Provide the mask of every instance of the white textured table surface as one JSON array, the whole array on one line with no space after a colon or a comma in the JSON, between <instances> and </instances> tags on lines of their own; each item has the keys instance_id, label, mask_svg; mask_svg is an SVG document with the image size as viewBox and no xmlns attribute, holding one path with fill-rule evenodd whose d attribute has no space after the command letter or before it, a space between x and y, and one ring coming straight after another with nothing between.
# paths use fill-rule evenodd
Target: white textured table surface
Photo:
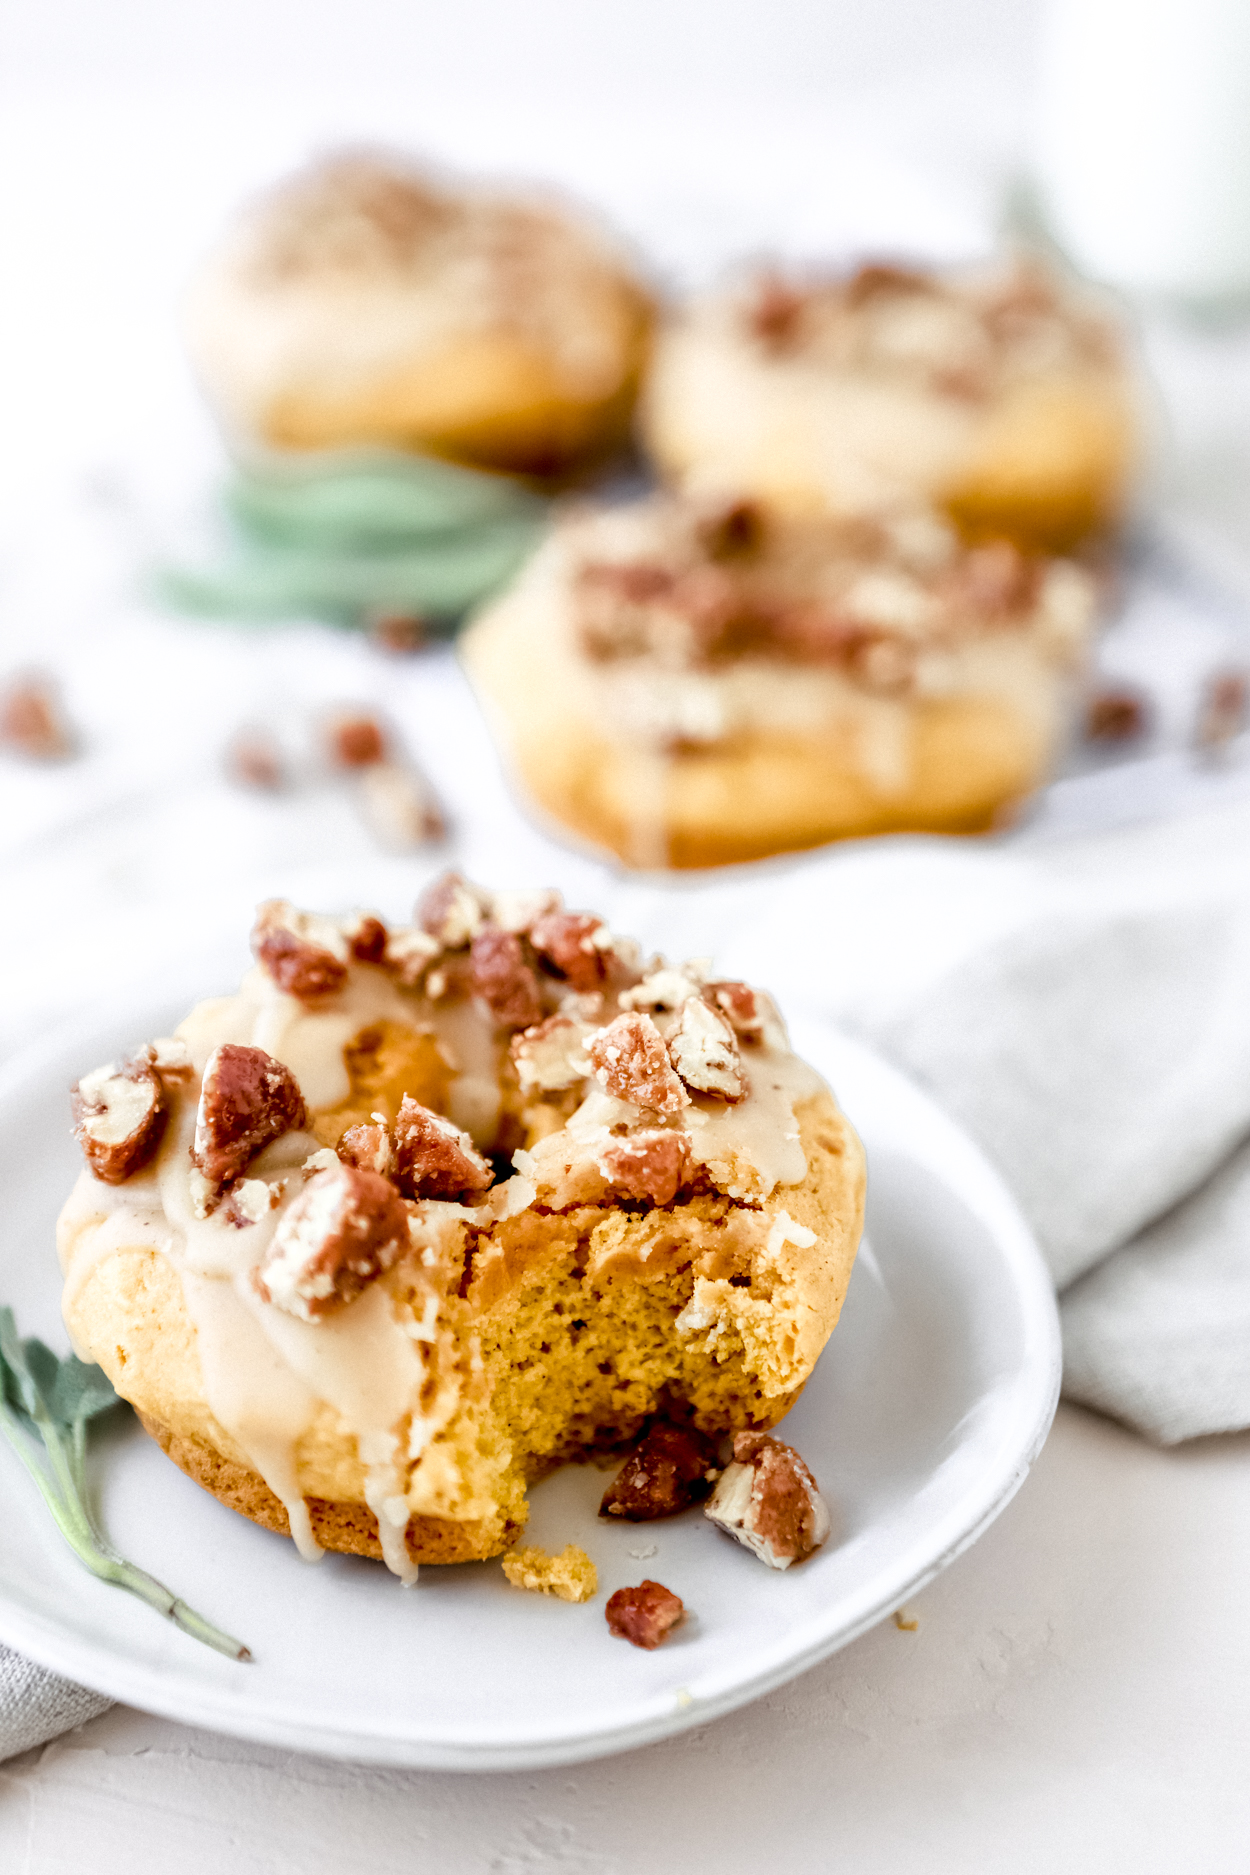
<instances>
[{"instance_id":1,"label":"white textured table surface","mask_svg":"<svg viewBox=\"0 0 1250 1875\"><path fill-rule=\"evenodd\" d=\"M12 9L8 45L51 90L14 96L0 126L0 233L8 260L0 376L8 449L0 466L0 672L26 659L68 664L70 699L90 735L87 762L54 782L4 770L2 843L11 916L0 934L0 1046L14 1047L115 980L151 967L174 912L215 939L258 892L345 876L392 911L411 896L411 867L363 856L351 814L323 801L319 820L226 797L213 770L223 722L274 695L368 694L388 681L347 645L316 653L308 633L226 657L220 642L118 609L124 563L163 504L203 482L215 448L181 369L169 315L183 270L237 191L331 134L384 131L499 167L510 158L596 191L677 270L696 271L738 245L910 244L959 251L981 240L1019 117L1011 34L1030 8L955 8L965 52L980 33L999 65L965 71L946 88L915 78L892 112L828 105L810 71L785 109L777 103L815 10L790 0L790 63L760 40L758 116L688 93L682 111L581 96L576 112L441 94L435 55L382 102L326 101L330 57L312 58L317 22L335 7L292 15L274 2L260 9L253 94L226 89L226 42L204 43L175 75L167 15L119 4L115 35L82 8ZM1241 1875L1250 1833L1250 1606L1243 1587L1250 1536L1250 1437L1213 1441L1164 1455L1110 1425L1065 1409L1034 1474L997 1526L914 1605L915 1632L887 1625L758 1706L666 1746L570 1771L485 1777L370 1772L250 1747L122 1709L0 1771L0 1869L6 1874L348 1875L350 1871L500 1872L749 1869L893 1871ZM1156 329L1148 339L1172 407L1174 505L1243 549L1250 541L1245 342ZM854 77L880 75L890 34L916 57L938 54L930 10L895 0L855 39L853 8L826 9L850 34ZM642 8L650 32L671 12L683 59L721 19L689 1L685 9ZM716 39L719 81L754 75L749 9L729 6L738 68ZM314 105L278 91L288 32L299 77L323 86ZM410 719L438 759L438 724L414 678ZM624 77L639 84L656 74L636 33L622 55ZM217 875L200 843L215 829L234 861ZM594 903L593 869L569 861L566 883ZM128 76L127 58L146 85L123 95L100 80ZM494 52L500 70L526 50L505 35ZM540 852L518 835L510 872ZM368 60L354 57L347 77L366 90ZM243 46L243 8L224 6ZM813 41L828 66L838 35Z\"/></svg>"}]
</instances>

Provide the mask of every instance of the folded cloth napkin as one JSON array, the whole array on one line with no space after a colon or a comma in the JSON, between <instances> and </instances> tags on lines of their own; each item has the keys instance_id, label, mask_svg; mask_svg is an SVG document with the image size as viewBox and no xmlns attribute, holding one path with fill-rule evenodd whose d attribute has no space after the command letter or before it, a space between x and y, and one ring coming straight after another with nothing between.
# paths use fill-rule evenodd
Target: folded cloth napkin
<instances>
[{"instance_id":1,"label":"folded cloth napkin","mask_svg":"<svg viewBox=\"0 0 1250 1875\"><path fill-rule=\"evenodd\" d=\"M114 1703L108 1698L64 1680L0 1644L0 1762L43 1743L98 1715Z\"/></svg>"},{"instance_id":2,"label":"folded cloth napkin","mask_svg":"<svg viewBox=\"0 0 1250 1875\"><path fill-rule=\"evenodd\" d=\"M780 882L724 962L759 980L772 980L871 1040L935 1094L985 1147L1030 1219L1062 1297L1066 1396L1114 1415L1162 1443L1250 1426L1250 913L1250 805L1236 805L1152 828L1055 843L972 850L947 842L904 840L823 857Z\"/></svg>"}]
</instances>

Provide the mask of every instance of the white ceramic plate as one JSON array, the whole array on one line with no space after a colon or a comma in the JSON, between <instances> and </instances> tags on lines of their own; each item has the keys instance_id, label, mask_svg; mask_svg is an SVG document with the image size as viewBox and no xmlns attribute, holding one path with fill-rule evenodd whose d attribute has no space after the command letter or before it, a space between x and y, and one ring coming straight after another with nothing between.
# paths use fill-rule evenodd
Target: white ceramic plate
<instances>
[{"instance_id":1,"label":"white ceramic plate","mask_svg":"<svg viewBox=\"0 0 1250 1875\"><path fill-rule=\"evenodd\" d=\"M0 1440L0 1638L50 1667L141 1708L272 1744L378 1763L472 1769L549 1765L602 1755L702 1723L771 1689L864 1632L962 1552L1010 1500L1044 1440L1054 1410L1060 1370L1057 1320L1048 1276L1014 1203L978 1151L921 1093L864 1049L812 1021L795 1024L795 1045L827 1075L864 1138L870 1161L869 1251L859 1258L841 1323L784 1431L810 1462L835 1512L834 1538L804 1567L775 1574L714 1530L697 1510L669 1523L616 1527L595 1517L606 1475L591 1467L566 1468L534 1490L529 1538L549 1548L580 1542L599 1566L600 1595L578 1608L511 1589L496 1563L425 1569L415 1591L403 1591L378 1564L343 1557L305 1566L290 1544L221 1507L168 1463L127 1414L92 1442L105 1524L120 1549L253 1648L251 1665L231 1663L184 1637L134 1599L91 1578L64 1547L15 1454ZM81 1072L173 1022L185 1005L154 1004L63 1037L0 1077L0 1301L13 1304L22 1330L62 1347L52 1223L78 1166L68 1129L66 1087ZM607 1593L651 1575L683 1597L691 1616L662 1648L646 1654L610 1636L602 1613Z\"/></svg>"}]
</instances>

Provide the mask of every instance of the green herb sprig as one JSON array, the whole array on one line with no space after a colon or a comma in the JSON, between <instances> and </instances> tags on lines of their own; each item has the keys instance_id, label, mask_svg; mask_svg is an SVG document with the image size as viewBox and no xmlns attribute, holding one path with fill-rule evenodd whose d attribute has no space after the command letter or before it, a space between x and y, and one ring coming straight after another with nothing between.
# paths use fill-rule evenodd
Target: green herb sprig
<instances>
[{"instance_id":1,"label":"green herb sprig","mask_svg":"<svg viewBox=\"0 0 1250 1875\"><path fill-rule=\"evenodd\" d=\"M122 1403L101 1369L71 1356L62 1361L39 1339L19 1339L12 1309L0 1307L0 1426L35 1482L68 1544L93 1574L136 1595L192 1637L234 1659L250 1660L250 1649L202 1618L149 1574L118 1555L99 1530L89 1509L86 1481L87 1422ZM47 1462L41 1462L32 1446L41 1442Z\"/></svg>"}]
</instances>

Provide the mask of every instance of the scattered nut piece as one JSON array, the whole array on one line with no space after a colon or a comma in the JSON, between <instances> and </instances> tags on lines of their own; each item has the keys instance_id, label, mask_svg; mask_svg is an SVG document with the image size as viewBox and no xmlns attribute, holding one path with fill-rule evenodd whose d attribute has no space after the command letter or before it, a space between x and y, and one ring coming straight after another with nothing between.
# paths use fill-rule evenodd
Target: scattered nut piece
<instances>
[{"instance_id":1,"label":"scattered nut piece","mask_svg":"<svg viewBox=\"0 0 1250 1875\"><path fill-rule=\"evenodd\" d=\"M763 995L744 983L733 981L720 981L708 985L707 992L714 1004L729 1021L740 1041L752 1045L762 1042L766 1020L771 1012Z\"/></svg>"},{"instance_id":2,"label":"scattered nut piece","mask_svg":"<svg viewBox=\"0 0 1250 1875\"><path fill-rule=\"evenodd\" d=\"M448 871L433 883L419 900L415 914L416 924L443 948L453 950L466 948L485 923L485 911L479 895L457 872Z\"/></svg>"},{"instance_id":3,"label":"scattered nut piece","mask_svg":"<svg viewBox=\"0 0 1250 1875\"><path fill-rule=\"evenodd\" d=\"M152 1159L159 1145L168 1117L163 1084L144 1049L127 1062L109 1064L83 1077L70 1092L74 1134L94 1175L106 1184L119 1185Z\"/></svg>"},{"instance_id":4,"label":"scattered nut piece","mask_svg":"<svg viewBox=\"0 0 1250 1875\"><path fill-rule=\"evenodd\" d=\"M658 1646L684 1617L685 1609L681 1599L659 1583L646 1579L639 1585L618 1590L609 1598L605 1611L608 1626L613 1635L627 1640L636 1646L650 1650Z\"/></svg>"},{"instance_id":5,"label":"scattered nut piece","mask_svg":"<svg viewBox=\"0 0 1250 1875\"><path fill-rule=\"evenodd\" d=\"M503 1573L512 1585L521 1589L551 1595L571 1603L587 1602L596 1594L598 1586L597 1570L586 1552L576 1545L570 1544L557 1554L551 1554L537 1547L528 1547L506 1554L502 1561Z\"/></svg>"},{"instance_id":6,"label":"scattered nut piece","mask_svg":"<svg viewBox=\"0 0 1250 1875\"><path fill-rule=\"evenodd\" d=\"M218 1195L263 1147L286 1132L304 1126L307 1116L304 1100L292 1071L259 1048L224 1043L211 1054L203 1077L191 1157L193 1165L207 1181L210 1195Z\"/></svg>"},{"instance_id":7,"label":"scattered nut piece","mask_svg":"<svg viewBox=\"0 0 1250 1875\"><path fill-rule=\"evenodd\" d=\"M631 1012L620 1015L586 1039L586 1049L601 1085L615 1098L663 1113L673 1113L690 1104L690 1098L671 1066L665 1044L653 1020L647 1015Z\"/></svg>"},{"instance_id":8,"label":"scattered nut piece","mask_svg":"<svg viewBox=\"0 0 1250 1875\"><path fill-rule=\"evenodd\" d=\"M511 1051L522 1093L557 1091L573 1085L590 1074L590 1063L583 1046L588 1026L568 1015L557 1014L513 1037Z\"/></svg>"},{"instance_id":9,"label":"scattered nut piece","mask_svg":"<svg viewBox=\"0 0 1250 1875\"><path fill-rule=\"evenodd\" d=\"M384 1176L390 1176L394 1165L394 1153L389 1130L379 1115L374 1123L362 1123L348 1128L339 1139L337 1149L338 1156L349 1165Z\"/></svg>"},{"instance_id":10,"label":"scattered nut piece","mask_svg":"<svg viewBox=\"0 0 1250 1875\"><path fill-rule=\"evenodd\" d=\"M369 642L377 649L391 655L407 655L423 648L429 640L429 627L421 615L401 613L381 613L370 618L366 627Z\"/></svg>"},{"instance_id":11,"label":"scattered nut piece","mask_svg":"<svg viewBox=\"0 0 1250 1875\"><path fill-rule=\"evenodd\" d=\"M392 849L407 850L442 837L446 832L446 821L429 783L413 768L397 762L378 761L364 769L360 781L360 802L367 824L381 844Z\"/></svg>"},{"instance_id":12,"label":"scattered nut piece","mask_svg":"<svg viewBox=\"0 0 1250 1875\"><path fill-rule=\"evenodd\" d=\"M603 1149L596 1160L598 1169L620 1197L627 1200L644 1201L661 1206L671 1204L690 1173L691 1158L689 1137L681 1130L654 1128L612 1139Z\"/></svg>"},{"instance_id":13,"label":"scattered nut piece","mask_svg":"<svg viewBox=\"0 0 1250 1875\"><path fill-rule=\"evenodd\" d=\"M715 1442L696 1428L660 1420L645 1434L604 1495L598 1514L633 1521L648 1521L675 1515L707 1495L720 1472Z\"/></svg>"},{"instance_id":14,"label":"scattered nut piece","mask_svg":"<svg viewBox=\"0 0 1250 1875\"><path fill-rule=\"evenodd\" d=\"M187 1044L178 1037L161 1037L148 1044L142 1052L165 1085L189 1083L194 1073L194 1067Z\"/></svg>"},{"instance_id":15,"label":"scattered nut piece","mask_svg":"<svg viewBox=\"0 0 1250 1875\"><path fill-rule=\"evenodd\" d=\"M264 727L248 726L239 730L227 744L224 754L224 766L228 778L245 787L268 792L279 792L287 783L286 763L277 740Z\"/></svg>"},{"instance_id":16,"label":"scattered nut piece","mask_svg":"<svg viewBox=\"0 0 1250 1875\"><path fill-rule=\"evenodd\" d=\"M473 991L485 1003L497 1025L507 1029L524 1029L537 1024L543 1015L537 979L533 969L526 961L521 939L513 933L486 925L471 941L471 975Z\"/></svg>"},{"instance_id":17,"label":"scattered nut piece","mask_svg":"<svg viewBox=\"0 0 1250 1875\"><path fill-rule=\"evenodd\" d=\"M332 712L324 723L324 736L327 752L332 762L340 768L364 768L387 759L388 737L375 715L362 710L343 709Z\"/></svg>"},{"instance_id":18,"label":"scattered nut piece","mask_svg":"<svg viewBox=\"0 0 1250 1875\"><path fill-rule=\"evenodd\" d=\"M489 894L489 916L491 921L505 930L521 935L528 933L533 925L547 914L559 911L562 897L558 891L545 889L523 890L505 889Z\"/></svg>"},{"instance_id":19,"label":"scattered nut piece","mask_svg":"<svg viewBox=\"0 0 1250 1875\"><path fill-rule=\"evenodd\" d=\"M1247 710L1250 703L1250 680L1244 672L1228 671L1213 677L1209 682L1201 700L1193 738L1199 748L1209 751L1217 750L1241 733L1246 726Z\"/></svg>"},{"instance_id":20,"label":"scattered nut piece","mask_svg":"<svg viewBox=\"0 0 1250 1875\"><path fill-rule=\"evenodd\" d=\"M807 1465L793 1448L765 1433L739 1432L734 1439L734 1461L725 1469L703 1513L772 1568L782 1570L812 1554L828 1537L831 1527L830 1514Z\"/></svg>"},{"instance_id":21,"label":"scattered nut piece","mask_svg":"<svg viewBox=\"0 0 1250 1875\"><path fill-rule=\"evenodd\" d=\"M63 760L74 754L77 743L61 706L57 688L50 678L30 674L11 681L0 694L0 746L14 753L39 761Z\"/></svg>"},{"instance_id":22,"label":"scattered nut piece","mask_svg":"<svg viewBox=\"0 0 1250 1875\"><path fill-rule=\"evenodd\" d=\"M260 905L251 940L254 955L282 991L310 1004L339 991L347 979L348 944L332 921L300 912L286 901L274 900Z\"/></svg>"},{"instance_id":23,"label":"scattered nut piece","mask_svg":"<svg viewBox=\"0 0 1250 1875\"><path fill-rule=\"evenodd\" d=\"M441 953L438 941L422 930L409 927L389 930L381 962L405 988L417 985L429 964Z\"/></svg>"},{"instance_id":24,"label":"scattered nut piece","mask_svg":"<svg viewBox=\"0 0 1250 1875\"><path fill-rule=\"evenodd\" d=\"M452 1199L485 1190L493 1183L493 1171L488 1161L478 1152L469 1135L405 1094L394 1125L394 1177L403 1192L414 1198Z\"/></svg>"},{"instance_id":25,"label":"scattered nut piece","mask_svg":"<svg viewBox=\"0 0 1250 1875\"><path fill-rule=\"evenodd\" d=\"M746 1088L734 1033L727 1023L701 998L694 997L683 1003L679 1025L668 1041L669 1056L681 1080L693 1090L733 1102L743 1098Z\"/></svg>"},{"instance_id":26,"label":"scattered nut piece","mask_svg":"<svg viewBox=\"0 0 1250 1875\"><path fill-rule=\"evenodd\" d=\"M1088 702L1085 719L1085 735L1088 740L1107 743L1117 743L1135 739L1143 732L1147 721L1146 699L1132 690L1107 688L1094 695Z\"/></svg>"},{"instance_id":27,"label":"scattered nut piece","mask_svg":"<svg viewBox=\"0 0 1250 1875\"><path fill-rule=\"evenodd\" d=\"M352 919L344 921L342 931L353 958L358 961L379 964L384 962L388 946L389 934L385 923L374 914L361 912Z\"/></svg>"},{"instance_id":28,"label":"scattered nut piece","mask_svg":"<svg viewBox=\"0 0 1250 1875\"><path fill-rule=\"evenodd\" d=\"M556 910L536 919L530 929L529 936L539 958L551 971L579 991L594 991L607 976L607 960L602 946L595 944L596 934L604 931L604 921L592 915Z\"/></svg>"},{"instance_id":29,"label":"scattered nut piece","mask_svg":"<svg viewBox=\"0 0 1250 1875\"><path fill-rule=\"evenodd\" d=\"M282 1182L272 1185L264 1179L243 1179L236 1184L225 1203L222 1214L228 1222L240 1229L258 1222L280 1201Z\"/></svg>"},{"instance_id":30,"label":"scattered nut piece","mask_svg":"<svg viewBox=\"0 0 1250 1875\"><path fill-rule=\"evenodd\" d=\"M377 1174L340 1163L314 1176L281 1218L269 1248L254 1273L255 1286L263 1299L304 1321L314 1323L356 1297L398 1258L409 1242L408 1211L392 1183Z\"/></svg>"},{"instance_id":31,"label":"scattered nut piece","mask_svg":"<svg viewBox=\"0 0 1250 1875\"><path fill-rule=\"evenodd\" d=\"M659 967L653 970L632 988L625 991L620 998L622 1007L658 1011L674 1011L682 1007L689 998L701 995L701 984L689 968L679 969L667 966L660 962Z\"/></svg>"}]
</instances>

